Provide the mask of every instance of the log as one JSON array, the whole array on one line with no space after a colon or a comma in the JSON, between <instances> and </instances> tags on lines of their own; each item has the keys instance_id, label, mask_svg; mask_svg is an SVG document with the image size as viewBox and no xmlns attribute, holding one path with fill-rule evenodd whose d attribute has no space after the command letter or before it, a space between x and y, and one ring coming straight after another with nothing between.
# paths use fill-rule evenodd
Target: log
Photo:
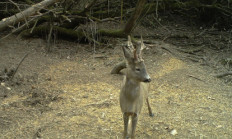
<instances>
[{"instance_id":1,"label":"log","mask_svg":"<svg viewBox=\"0 0 232 139\"><path fill-rule=\"evenodd\" d=\"M11 26L23 20L25 20L25 18L29 18L28 17L33 15L37 12L46 7L60 0L45 0L41 2L34 5L33 5L25 10L10 17L2 19L0 22L0 31L6 30L5 29L9 26Z\"/></svg>"},{"instance_id":2,"label":"log","mask_svg":"<svg viewBox=\"0 0 232 139\"><path fill-rule=\"evenodd\" d=\"M77 31L70 29L63 28L58 26L53 26L53 30L56 30L58 37L59 37L69 40L77 40L81 41L85 40L85 35L82 29L77 30ZM20 36L25 37L40 36L44 36L48 33L50 29L47 24L45 24L34 28L32 33L31 30L31 29L24 30L24 31L20 33Z\"/></svg>"},{"instance_id":3,"label":"log","mask_svg":"<svg viewBox=\"0 0 232 139\"><path fill-rule=\"evenodd\" d=\"M98 34L102 36L115 37L122 38L126 38L126 36L123 31L124 30L107 30L101 29L103 30L99 30L98 33Z\"/></svg>"}]
</instances>

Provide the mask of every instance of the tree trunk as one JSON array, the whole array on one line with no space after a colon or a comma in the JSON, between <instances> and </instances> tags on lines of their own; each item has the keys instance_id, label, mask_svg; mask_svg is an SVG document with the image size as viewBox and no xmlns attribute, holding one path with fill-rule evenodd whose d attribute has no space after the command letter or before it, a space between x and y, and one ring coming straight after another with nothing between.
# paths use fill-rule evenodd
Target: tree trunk
<instances>
[{"instance_id":1,"label":"tree trunk","mask_svg":"<svg viewBox=\"0 0 232 139\"><path fill-rule=\"evenodd\" d=\"M129 35L134 27L137 20L140 16L143 10L145 4L147 0L139 0L136 5L136 6L135 10L125 26L124 31L124 33L127 35L125 36Z\"/></svg>"},{"instance_id":2,"label":"tree trunk","mask_svg":"<svg viewBox=\"0 0 232 139\"><path fill-rule=\"evenodd\" d=\"M0 22L0 31L2 31L8 27L9 26L19 22L23 20L32 15L37 14L35 13L46 7L60 0L45 0L41 2L34 5L33 5L27 9L10 17L2 19Z\"/></svg>"}]
</instances>

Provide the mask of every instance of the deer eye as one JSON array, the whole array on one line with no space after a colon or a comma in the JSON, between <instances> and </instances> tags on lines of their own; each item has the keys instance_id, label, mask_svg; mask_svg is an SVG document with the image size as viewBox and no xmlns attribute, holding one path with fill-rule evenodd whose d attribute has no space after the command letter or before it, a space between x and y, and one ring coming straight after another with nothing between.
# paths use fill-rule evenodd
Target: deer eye
<instances>
[{"instance_id":1,"label":"deer eye","mask_svg":"<svg viewBox=\"0 0 232 139\"><path fill-rule=\"evenodd\" d=\"M137 69L135 70L139 72L141 70L139 68L135 68Z\"/></svg>"}]
</instances>

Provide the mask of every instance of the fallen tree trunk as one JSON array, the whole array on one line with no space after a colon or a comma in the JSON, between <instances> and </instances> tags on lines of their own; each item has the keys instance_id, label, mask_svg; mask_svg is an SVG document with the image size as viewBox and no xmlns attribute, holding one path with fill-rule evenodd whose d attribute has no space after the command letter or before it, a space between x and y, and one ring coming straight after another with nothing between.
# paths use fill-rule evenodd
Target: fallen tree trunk
<instances>
[{"instance_id":1,"label":"fallen tree trunk","mask_svg":"<svg viewBox=\"0 0 232 139\"><path fill-rule=\"evenodd\" d=\"M81 41L86 38L86 37L82 29L80 29L76 31L72 29L68 29L57 26L53 26L53 31L54 29L57 33L58 37L64 38L68 40L77 40ZM43 36L48 33L50 29L47 24L45 24L34 28L32 32L31 33L31 29L24 30L24 31L20 33L20 36L24 37L39 36Z\"/></svg>"},{"instance_id":2,"label":"fallen tree trunk","mask_svg":"<svg viewBox=\"0 0 232 139\"><path fill-rule=\"evenodd\" d=\"M1 31L5 30L8 26L12 26L14 24L26 19L27 18L32 15L36 14L36 12L40 11L42 9L60 0L45 0L37 4L33 5L27 9L10 17L2 19L0 22L0 31Z\"/></svg>"}]
</instances>

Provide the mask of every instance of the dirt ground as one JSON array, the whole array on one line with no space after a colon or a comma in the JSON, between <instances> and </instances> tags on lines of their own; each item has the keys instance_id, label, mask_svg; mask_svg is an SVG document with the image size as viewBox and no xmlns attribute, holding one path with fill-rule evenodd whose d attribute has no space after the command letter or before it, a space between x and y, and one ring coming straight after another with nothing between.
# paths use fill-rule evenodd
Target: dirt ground
<instances>
[{"instance_id":1,"label":"dirt ground","mask_svg":"<svg viewBox=\"0 0 232 139\"><path fill-rule=\"evenodd\" d=\"M22 64L16 74L12 82L2 83L0 87L0 139L22 138L26 139L33 138L81 138L90 139L109 138L122 138L123 126L122 114L119 105L119 93L123 75L111 75L110 71L115 64L123 60L121 49L122 40L116 40L114 45L102 48L94 48L93 46L63 41L59 41L53 48L52 53L46 53L45 48L46 44L44 40L38 39L17 39L13 36L8 39L0 42L0 69L2 72L5 67L9 69L15 67L27 52L29 55ZM232 86L228 85L222 80L214 77L215 72L213 68L179 57L183 54L179 52L177 57L161 47L177 47L158 40L153 40L154 43L149 45L144 55L145 62L150 75L152 79L149 98L155 116L151 118L145 105L139 118L136 134L136 138L150 138L155 139L161 138L165 139L172 138L184 139L189 138L227 139L232 138ZM173 135L173 130L177 130L177 134Z\"/></svg>"}]
</instances>

